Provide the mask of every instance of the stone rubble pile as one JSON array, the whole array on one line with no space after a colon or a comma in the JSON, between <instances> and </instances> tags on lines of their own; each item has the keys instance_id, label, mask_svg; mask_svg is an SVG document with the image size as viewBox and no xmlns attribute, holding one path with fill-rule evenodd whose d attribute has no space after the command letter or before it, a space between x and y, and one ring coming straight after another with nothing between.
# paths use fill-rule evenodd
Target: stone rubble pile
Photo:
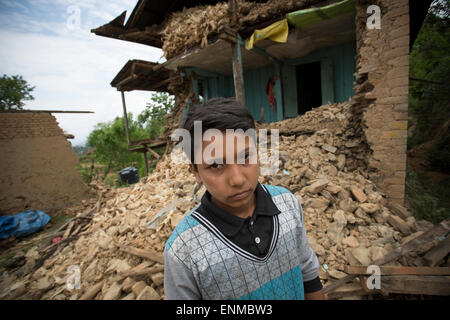
<instances>
[{"instance_id":1,"label":"stone rubble pile","mask_svg":"<svg viewBox=\"0 0 450 320\"><path fill-rule=\"evenodd\" d=\"M173 229L186 213L198 203L205 190L204 186L197 185L187 165L173 165L167 155L152 173L138 183L126 188L112 189L96 184L98 199L79 206L76 218L62 231L63 240L43 247L36 246L26 252L23 266L15 269L4 270L0 277L0 299L151 299L155 300L164 299L163 282L164 268L162 254L165 244ZM262 126L266 128L280 128L279 161L278 174L259 177L261 183L283 186L292 191L302 203L306 228L310 245L316 253L320 262L319 275L324 284L345 277L345 265L366 265L418 236L433 226L425 221L417 221L402 207L389 204L385 195L368 179L364 167L348 171L348 164L352 162L350 149L357 146L354 140L345 141L345 128L350 115L349 103L320 106L300 117ZM423 256L434 244L427 244L387 265L424 266L428 264ZM309 134L297 134L308 125ZM80 286L77 290L75 279L79 274Z\"/></svg>"}]
</instances>

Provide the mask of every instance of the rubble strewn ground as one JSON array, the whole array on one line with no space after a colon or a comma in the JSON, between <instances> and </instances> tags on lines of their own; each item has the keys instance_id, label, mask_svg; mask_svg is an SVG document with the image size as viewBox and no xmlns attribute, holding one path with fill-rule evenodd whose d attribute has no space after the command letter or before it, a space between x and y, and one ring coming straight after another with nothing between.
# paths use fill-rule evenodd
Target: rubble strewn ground
<instances>
[{"instance_id":1,"label":"rubble strewn ground","mask_svg":"<svg viewBox=\"0 0 450 320\"><path fill-rule=\"evenodd\" d=\"M58 234L63 238L56 243L30 249L25 255L25 262L21 267L4 270L0 278L0 299L164 299L162 254L165 243L175 226L192 207L198 203L205 189L196 185L195 180L187 165L172 165L167 155L152 173L138 183L126 188L110 189L99 184L94 184L99 198L95 201L87 201L77 209L79 213ZM325 286L346 276L346 266L367 265L422 234L434 225L425 221L416 221L404 208L397 206L397 210L391 211L386 196L368 179L365 166L349 171L349 163L355 164L350 149L356 146L355 141L346 139L345 129L351 116L350 107L348 102L316 108L302 116L277 123L258 125L259 128L280 128L280 169L276 175L260 176L260 182L286 187L296 195L303 205L304 219L310 244L317 255L321 264L319 275ZM425 266L430 264L423 255L436 245L438 241L432 241L386 265ZM69 290L67 283L73 279L74 269L80 270L80 289ZM340 295L349 298L354 295L350 289L348 295ZM434 265L443 265L447 263L443 260ZM359 284L352 283L347 286L354 286Z\"/></svg>"}]
</instances>

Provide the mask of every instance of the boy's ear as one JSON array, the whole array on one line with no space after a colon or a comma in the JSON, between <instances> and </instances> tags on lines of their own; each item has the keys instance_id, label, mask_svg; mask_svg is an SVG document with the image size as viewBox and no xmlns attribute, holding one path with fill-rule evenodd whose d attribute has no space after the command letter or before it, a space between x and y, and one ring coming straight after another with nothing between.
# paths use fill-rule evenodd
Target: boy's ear
<instances>
[{"instance_id":1,"label":"boy's ear","mask_svg":"<svg viewBox=\"0 0 450 320\"><path fill-rule=\"evenodd\" d=\"M190 169L192 173L193 173L197 183L200 184L202 184L202 181L200 177L198 172L198 168L195 168L193 164L190 164Z\"/></svg>"}]
</instances>

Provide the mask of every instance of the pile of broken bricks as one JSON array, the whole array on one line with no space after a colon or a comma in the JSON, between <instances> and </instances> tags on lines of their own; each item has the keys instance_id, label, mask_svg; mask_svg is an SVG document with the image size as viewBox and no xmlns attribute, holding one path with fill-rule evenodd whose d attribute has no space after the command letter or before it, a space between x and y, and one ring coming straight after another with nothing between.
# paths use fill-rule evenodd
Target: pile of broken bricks
<instances>
[{"instance_id":1,"label":"pile of broken bricks","mask_svg":"<svg viewBox=\"0 0 450 320\"><path fill-rule=\"evenodd\" d=\"M319 274L329 299L365 298L377 293L388 293L419 294L416 288L421 287L420 294L449 295L449 220L434 226L426 221L416 221L409 211L400 205L389 202L386 196L368 177L365 166L350 170L357 162L349 150L359 145L345 137L345 129L351 116L349 103L320 106L302 116L281 123L264 124L263 128L280 128L279 159L277 174L261 176L259 182L286 187L292 191L302 203L305 225L310 245L317 254L320 264ZM164 269L163 252L165 244L173 229L188 211L199 203L206 187L197 185L187 165L174 165L166 154L149 176L127 188L111 189L99 184L94 184L98 197L75 208L77 215L57 231L64 240L33 247L24 254L25 263L18 268L4 269L0 275L0 299L96 299L144 299L157 300L164 299ZM381 267L381 290L368 289L365 281L370 275L366 267L374 264ZM299 129L306 121L310 126L307 131Z\"/></svg>"}]
</instances>

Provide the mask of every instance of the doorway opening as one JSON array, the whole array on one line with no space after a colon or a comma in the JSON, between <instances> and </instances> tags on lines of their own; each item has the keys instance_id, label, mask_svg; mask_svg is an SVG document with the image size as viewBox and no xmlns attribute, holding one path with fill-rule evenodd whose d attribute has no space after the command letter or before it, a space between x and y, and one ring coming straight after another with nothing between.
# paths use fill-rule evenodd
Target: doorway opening
<instances>
[{"instance_id":1,"label":"doorway opening","mask_svg":"<svg viewBox=\"0 0 450 320\"><path fill-rule=\"evenodd\" d=\"M322 105L321 75L321 65L320 61L311 63L303 64L296 67L297 86L298 104L298 114L300 115L305 113L313 108L318 107Z\"/></svg>"}]
</instances>

